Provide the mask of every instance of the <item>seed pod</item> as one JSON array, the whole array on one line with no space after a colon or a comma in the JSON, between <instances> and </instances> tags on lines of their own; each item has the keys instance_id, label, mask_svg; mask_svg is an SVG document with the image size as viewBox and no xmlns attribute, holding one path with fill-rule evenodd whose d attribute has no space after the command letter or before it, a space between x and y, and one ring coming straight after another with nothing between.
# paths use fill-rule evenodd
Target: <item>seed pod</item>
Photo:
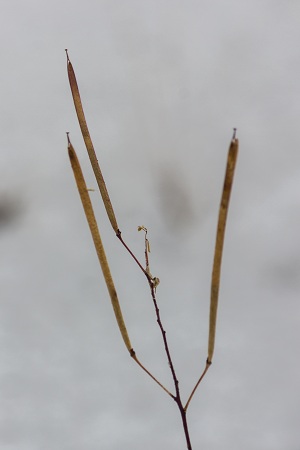
<instances>
[{"instance_id":1,"label":"seed pod","mask_svg":"<svg viewBox=\"0 0 300 450\"><path fill-rule=\"evenodd\" d=\"M68 151L70 160L77 186L80 197L93 239L94 244L108 290L115 315L122 337L127 348L131 354L134 353L129 337L123 317L117 294L104 249L93 209L89 194L77 156L68 136Z\"/></svg>"},{"instance_id":2,"label":"seed pod","mask_svg":"<svg viewBox=\"0 0 300 450\"><path fill-rule=\"evenodd\" d=\"M69 58L67 50L66 49L67 61L67 66L68 76L74 104L78 119L82 134L86 147L97 182L99 187L103 202L107 212L107 214L113 229L117 233L118 231L118 225L106 186L98 161L96 155L87 124L84 113L80 95L78 86L74 70L71 62Z\"/></svg>"},{"instance_id":3,"label":"seed pod","mask_svg":"<svg viewBox=\"0 0 300 450\"><path fill-rule=\"evenodd\" d=\"M227 164L222 195L220 204L218 222L216 239L212 274L211 287L210 313L209 322L208 354L207 362L211 364L214 351L216 328L216 324L218 303L222 258L225 230L230 197L234 174L238 153L238 140L235 136L236 130L235 130L231 141L228 153Z\"/></svg>"}]
</instances>

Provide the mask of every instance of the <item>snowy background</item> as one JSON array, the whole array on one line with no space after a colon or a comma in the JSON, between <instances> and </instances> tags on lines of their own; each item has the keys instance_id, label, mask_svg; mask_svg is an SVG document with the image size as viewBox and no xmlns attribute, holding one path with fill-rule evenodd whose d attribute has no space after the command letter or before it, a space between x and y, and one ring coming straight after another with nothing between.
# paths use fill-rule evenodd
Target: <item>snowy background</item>
<instances>
[{"instance_id":1,"label":"snowy background","mask_svg":"<svg viewBox=\"0 0 300 450\"><path fill-rule=\"evenodd\" d=\"M0 450L127 450L183 450L186 446L177 406L131 361L117 327L67 158L66 131L78 153L90 187L96 187L77 122L67 78L65 47L74 65L90 129L123 236L139 258L143 259L143 235L137 232L137 225L147 225L151 247L151 271L162 280L157 295L178 374L183 400L187 398L206 362L210 279L218 209L227 153L233 127L237 127L240 149L226 235L214 362L190 406L188 416L193 450L299 450L300 366L299 354L300 334L300 163L299 140L300 95L300 2L296 0L242 1L159 0L38 1L2 0L0 22L0 118ZM96 190L92 196L132 344L143 363L172 390L172 383L145 279L114 236Z\"/></svg>"}]
</instances>

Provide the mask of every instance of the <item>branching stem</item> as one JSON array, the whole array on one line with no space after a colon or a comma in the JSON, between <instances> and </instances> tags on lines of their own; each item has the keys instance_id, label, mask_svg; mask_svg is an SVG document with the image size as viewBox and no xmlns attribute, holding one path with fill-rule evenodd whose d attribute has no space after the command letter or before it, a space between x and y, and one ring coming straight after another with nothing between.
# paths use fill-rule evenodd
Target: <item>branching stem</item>
<instances>
[{"instance_id":1,"label":"branching stem","mask_svg":"<svg viewBox=\"0 0 300 450\"><path fill-rule=\"evenodd\" d=\"M165 351L167 356L168 362L172 375L174 385L176 394L173 398L177 405L179 409L181 416L183 426L188 450L192 450L187 421L186 414L186 410L183 406L181 399L179 387L179 382L175 370L170 351L165 330L162 323L159 309L156 298L154 285L151 280L149 283L152 298L155 309L157 320L157 322L161 332L164 344Z\"/></svg>"},{"instance_id":2,"label":"branching stem","mask_svg":"<svg viewBox=\"0 0 300 450\"><path fill-rule=\"evenodd\" d=\"M121 234L103 176L96 155L85 117L75 73L66 49L68 75L75 108L82 134L108 217L112 227L117 237L147 278L155 310L156 318L162 337L168 362L171 372L175 389L175 395L163 386L143 365L138 359L130 341L121 310L117 294L104 249L89 194L77 156L67 133L69 155L79 193L94 243L120 331L125 344L132 358L176 403L180 412L188 450L192 450L186 415L188 407L197 389L207 372L211 364L214 352L219 291L221 272L221 266L227 215L238 150L238 139L236 139L236 128L233 134L229 149L224 183L219 212L212 276L208 345L208 354L205 367L200 377L192 391L185 406L183 406L180 394L179 383L171 356L166 333L161 320L160 312L156 298L156 289L159 283L159 278L151 276L149 261L150 246L147 237L147 229L143 226L138 228L145 231L145 269L124 241Z\"/></svg>"},{"instance_id":3,"label":"branching stem","mask_svg":"<svg viewBox=\"0 0 300 450\"><path fill-rule=\"evenodd\" d=\"M148 275L146 271L143 267L142 265L125 242L122 237L121 232L118 228L118 230L116 234L117 237L125 248L129 253L142 271L144 273L148 280L150 280L149 279Z\"/></svg>"}]
</instances>

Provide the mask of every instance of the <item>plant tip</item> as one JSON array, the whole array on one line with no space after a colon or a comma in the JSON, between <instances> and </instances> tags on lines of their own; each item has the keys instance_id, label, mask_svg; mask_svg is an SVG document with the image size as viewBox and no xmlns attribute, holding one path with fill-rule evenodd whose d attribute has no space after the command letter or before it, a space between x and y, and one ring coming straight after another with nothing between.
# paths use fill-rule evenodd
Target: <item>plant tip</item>
<instances>
[{"instance_id":1,"label":"plant tip","mask_svg":"<svg viewBox=\"0 0 300 450\"><path fill-rule=\"evenodd\" d=\"M68 49L65 49L66 54L67 58L67 62L71 62L70 61L68 53Z\"/></svg>"},{"instance_id":2,"label":"plant tip","mask_svg":"<svg viewBox=\"0 0 300 450\"><path fill-rule=\"evenodd\" d=\"M69 146L71 144L69 136L69 132L66 132L68 143Z\"/></svg>"},{"instance_id":3,"label":"plant tip","mask_svg":"<svg viewBox=\"0 0 300 450\"><path fill-rule=\"evenodd\" d=\"M237 128L233 128L233 135L232 140L235 140L236 138L236 136Z\"/></svg>"}]
</instances>

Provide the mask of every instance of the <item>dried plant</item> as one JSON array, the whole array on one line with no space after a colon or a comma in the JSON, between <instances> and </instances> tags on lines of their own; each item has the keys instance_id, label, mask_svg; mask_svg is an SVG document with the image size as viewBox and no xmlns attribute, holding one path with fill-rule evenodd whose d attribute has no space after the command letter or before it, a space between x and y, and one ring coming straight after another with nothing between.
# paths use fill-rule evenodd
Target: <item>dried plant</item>
<instances>
[{"instance_id":1,"label":"dried plant","mask_svg":"<svg viewBox=\"0 0 300 450\"><path fill-rule=\"evenodd\" d=\"M77 156L67 132L69 157L81 200L91 233L116 318L123 340L130 355L133 359L177 404L181 417L188 450L193 450L188 429L187 410L196 390L207 372L212 362L214 352L218 303L223 247L227 215L238 151L238 141L235 128L229 148L223 190L220 204L212 273L209 322L208 351L204 369L185 404L182 400L179 388L179 384L169 348L165 330L163 326L156 298L156 289L159 282L158 278L151 275L149 264L149 255L150 248L147 236L147 229L143 226L138 227L138 231L145 231L145 267L140 263L123 239L96 155L85 117L74 70L66 49L68 76L76 112L84 141L110 223L117 237L129 253L146 277L149 286L159 328L161 332L164 347L174 384L174 393L167 389L139 360L132 346L122 313L118 297L108 263L87 187L84 178Z\"/></svg>"}]
</instances>

